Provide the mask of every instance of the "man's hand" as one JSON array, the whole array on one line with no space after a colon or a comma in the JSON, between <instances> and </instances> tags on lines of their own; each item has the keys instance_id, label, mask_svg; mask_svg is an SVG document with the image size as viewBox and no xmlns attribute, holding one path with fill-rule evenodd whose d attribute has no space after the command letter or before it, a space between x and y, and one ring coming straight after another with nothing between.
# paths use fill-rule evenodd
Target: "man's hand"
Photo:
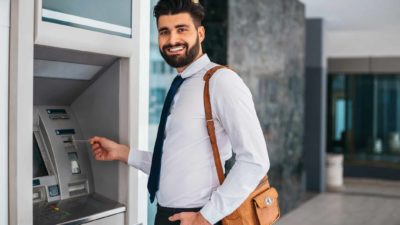
<instances>
[{"instance_id":1,"label":"man's hand","mask_svg":"<svg viewBox=\"0 0 400 225\"><path fill-rule=\"evenodd\" d=\"M170 221L174 221L181 220L180 225L212 225L198 212L184 212L180 213L177 213L170 217L169 218Z\"/></svg>"},{"instance_id":2,"label":"man's hand","mask_svg":"<svg viewBox=\"0 0 400 225\"><path fill-rule=\"evenodd\" d=\"M128 161L129 151L130 151L128 146L122 145L103 137L94 137L90 139L90 142L93 155L95 156L96 160L107 161L118 160L122 161L126 163Z\"/></svg>"}]
</instances>

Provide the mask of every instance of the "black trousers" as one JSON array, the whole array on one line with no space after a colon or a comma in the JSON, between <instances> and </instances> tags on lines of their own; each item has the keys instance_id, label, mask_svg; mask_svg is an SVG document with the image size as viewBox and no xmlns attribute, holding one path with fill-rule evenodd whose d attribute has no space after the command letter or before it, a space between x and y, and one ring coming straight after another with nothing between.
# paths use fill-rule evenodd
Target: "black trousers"
<instances>
[{"instance_id":1,"label":"black trousers","mask_svg":"<svg viewBox=\"0 0 400 225\"><path fill-rule=\"evenodd\" d=\"M163 207L159 205L157 205L157 212L155 218L155 225L180 225L180 221L171 222L168 218L173 215L177 213L186 212L197 212L201 210L201 208L173 208ZM216 225L221 225L220 221L219 223L215 224Z\"/></svg>"}]
</instances>

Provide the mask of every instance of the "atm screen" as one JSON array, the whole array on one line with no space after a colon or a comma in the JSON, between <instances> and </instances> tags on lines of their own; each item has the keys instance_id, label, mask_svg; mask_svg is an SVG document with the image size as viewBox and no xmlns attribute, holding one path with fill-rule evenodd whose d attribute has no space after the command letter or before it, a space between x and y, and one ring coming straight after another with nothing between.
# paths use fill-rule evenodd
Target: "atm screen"
<instances>
[{"instance_id":1,"label":"atm screen","mask_svg":"<svg viewBox=\"0 0 400 225\"><path fill-rule=\"evenodd\" d=\"M44 163L39 147L36 138L34 134L33 137L33 178L45 176L47 176L49 175Z\"/></svg>"}]
</instances>

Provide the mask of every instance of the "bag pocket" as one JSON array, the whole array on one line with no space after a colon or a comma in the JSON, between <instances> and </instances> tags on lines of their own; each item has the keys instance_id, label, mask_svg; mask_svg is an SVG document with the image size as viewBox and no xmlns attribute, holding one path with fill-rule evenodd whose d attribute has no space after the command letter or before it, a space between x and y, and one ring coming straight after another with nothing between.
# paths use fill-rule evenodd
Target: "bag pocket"
<instances>
[{"instance_id":1,"label":"bag pocket","mask_svg":"<svg viewBox=\"0 0 400 225\"><path fill-rule=\"evenodd\" d=\"M271 187L259 194L253 198L254 204L256 211L257 217L260 225L270 225L276 222L280 216L280 211L278 201L278 193L275 188Z\"/></svg>"}]
</instances>

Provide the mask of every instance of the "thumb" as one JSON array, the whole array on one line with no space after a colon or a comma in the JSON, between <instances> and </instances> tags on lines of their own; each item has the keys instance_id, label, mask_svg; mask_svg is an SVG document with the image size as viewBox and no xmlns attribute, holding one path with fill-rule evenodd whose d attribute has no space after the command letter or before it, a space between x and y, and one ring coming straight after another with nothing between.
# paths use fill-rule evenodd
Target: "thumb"
<instances>
[{"instance_id":1,"label":"thumb","mask_svg":"<svg viewBox=\"0 0 400 225\"><path fill-rule=\"evenodd\" d=\"M175 214L171 216L168 218L170 221L175 221L183 219L180 217L182 216L181 213L176 213L178 214Z\"/></svg>"},{"instance_id":2,"label":"thumb","mask_svg":"<svg viewBox=\"0 0 400 225\"><path fill-rule=\"evenodd\" d=\"M89 141L91 145L95 144L96 142L99 143L100 143L102 138L97 136L95 136L91 138L90 137Z\"/></svg>"}]
</instances>

